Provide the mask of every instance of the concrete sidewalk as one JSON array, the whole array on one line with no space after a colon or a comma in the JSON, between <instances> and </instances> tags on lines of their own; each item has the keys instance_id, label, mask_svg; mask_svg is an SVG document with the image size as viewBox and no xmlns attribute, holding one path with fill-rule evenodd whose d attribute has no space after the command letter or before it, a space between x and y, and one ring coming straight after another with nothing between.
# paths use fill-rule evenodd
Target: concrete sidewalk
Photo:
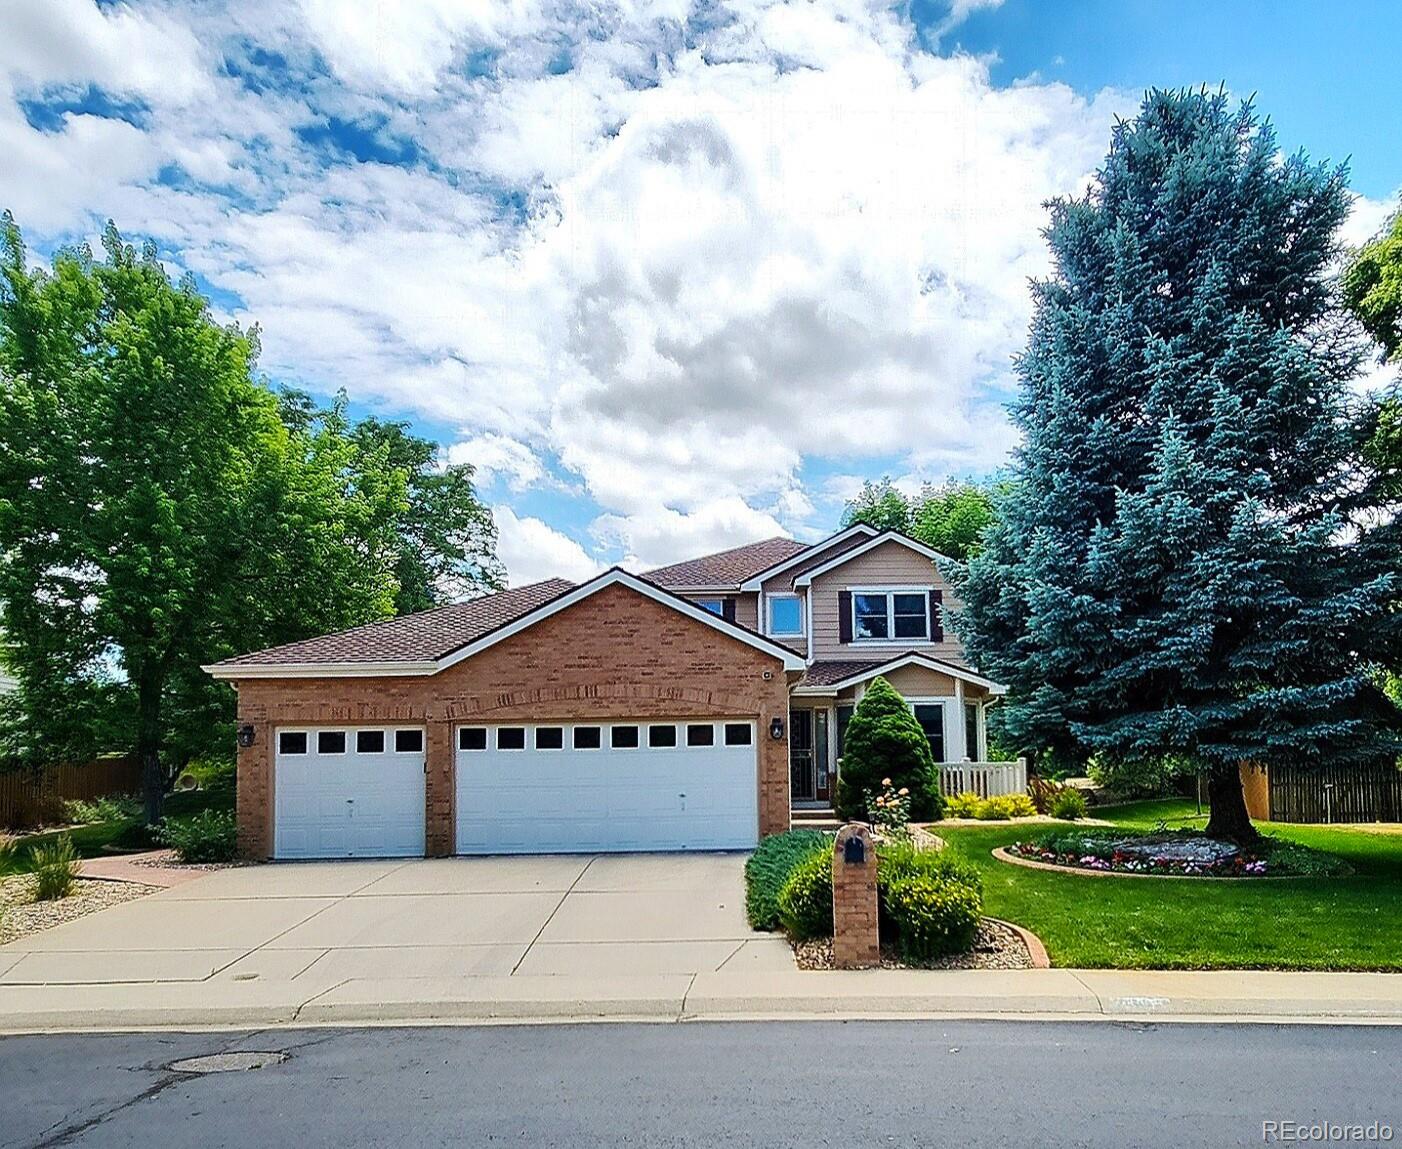
<instances>
[{"instance_id":1,"label":"concrete sidewalk","mask_svg":"<svg viewBox=\"0 0 1402 1149\"><path fill-rule=\"evenodd\" d=\"M397 1023L594 1020L690 1021L747 1018L855 1018L934 1017L1178 1020L1225 1019L1270 1022L1350 1021L1402 1024L1402 976L1362 973L1203 972L1038 970L1022 971L876 971L811 973L794 970L781 972L727 971L695 974L408 977L343 978L332 983L317 979L0 986L0 1032Z\"/></svg>"}]
</instances>

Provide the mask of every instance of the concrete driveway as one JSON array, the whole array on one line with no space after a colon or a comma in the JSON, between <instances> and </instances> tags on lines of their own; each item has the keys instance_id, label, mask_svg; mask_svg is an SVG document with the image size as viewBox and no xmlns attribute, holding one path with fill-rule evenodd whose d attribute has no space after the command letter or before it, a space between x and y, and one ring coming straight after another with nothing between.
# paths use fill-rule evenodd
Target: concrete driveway
<instances>
[{"instance_id":1,"label":"concrete driveway","mask_svg":"<svg viewBox=\"0 0 1402 1149\"><path fill-rule=\"evenodd\" d=\"M783 940L749 930L743 915L742 854L505 857L432 860L283 863L226 870L83 918L0 947L0 985L88 985L122 983L228 981L331 986L358 980L566 975L595 978L794 969L791 951Z\"/></svg>"}]
</instances>

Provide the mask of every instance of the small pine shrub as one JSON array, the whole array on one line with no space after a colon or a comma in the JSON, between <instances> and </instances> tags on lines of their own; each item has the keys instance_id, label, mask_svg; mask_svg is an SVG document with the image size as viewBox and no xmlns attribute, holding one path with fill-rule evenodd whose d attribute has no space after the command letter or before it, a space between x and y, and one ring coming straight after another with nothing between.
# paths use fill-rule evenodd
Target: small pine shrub
<instances>
[{"instance_id":1,"label":"small pine shrub","mask_svg":"<svg viewBox=\"0 0 1402 1149\"><path fill-rule=\"evenodd\" d=\"M945 808L946 816L954 818L971 818L976 817L979 806L983 800L974 792L964 792L946 799Z\"/></svg>"},{"instance_id":2,"label":"small pine shrub","mask_svg":"<svg viewBox=\"0 0 1402 1149\"><path fill-rule=\"evenodd\" d=\"M71 839L65 833L52 840L33 847L31 854L35 884L35 899L39 901L55 900L68 896L72 891L79 872L79 860Z\"/></svg>"},{"instance_id":3,"label":"small pine shrub","mask_svg":"<svg viewBox=\"0 0 1402 1149\"><path fill-rule=\"evenodd\" d=\"M237 832L235 814L228 810L207 809L187 818L167 818L158 826L157 835L161 843L173 849L181 861L192 863L216 863L234 860L237 852Z\"/></svg>"},{"instance_id":4,"label":"small pine shrub","mask_svg":"<svg viewBox=\"0 0 1402 1149\"><path fill-rule=\"evenodd\" d=\"M779 894L795 867L815 853L828 857L834 838L817 830L792 830L787 832L768 836L761 841L745 866L746 898L746 913L751 927L758 930L777 930L780 925L778 901Z\"/></svg>"},{"instance_id":5,"label":"small pine shrub","mask_svg":"<svg viewBox=\"0 0 1402 1149\"><path fill-rule=\"evenodd\" d=\"M868 821L867 795L878 792L884 778L897 789L908 788L911 801L910 817L918 821L937 820L943 812L937 774L928 740L904 698L881 676L869 683L846 728L835 806L842 819Z\"/></svg>"},{"instance_id":6,"label":"small pine shrub","mask_svg":"<svg viewBox=\"0 0 1402 1149\"><path fill-rule=\"evenodd\" d=\"M1074 821L1085 817L1088 809L1085 798L1078 789L1067 787L1062 789L1053 796L1046 812L1056 819Z\"/></svg>"},{"instance_id":7,"label":"small pine shrub","mask_svg":"<svg viewBox=\"0 0 1402 1149\"><path fill-rule=\"evenodd\" d=\"M960 882L925 876L912 876L892 882L885 892L886 913L895 931L894 945L906 961L919 962L969 950L973 943L982 917L982 899L978 891Z\"/></svg>"},{"instance_id":8,"label":"small pine shrub","mask_svg":"<svg viewBox=\"0 0 1402 1149\"><path fill-rule=\"evenodd\" d=\"M778 896L778 913L783 928L794 941L833 936L833 911L832 861L828 852L812 854L796 866L785 883Z\"/></svg>"}]
</instances>

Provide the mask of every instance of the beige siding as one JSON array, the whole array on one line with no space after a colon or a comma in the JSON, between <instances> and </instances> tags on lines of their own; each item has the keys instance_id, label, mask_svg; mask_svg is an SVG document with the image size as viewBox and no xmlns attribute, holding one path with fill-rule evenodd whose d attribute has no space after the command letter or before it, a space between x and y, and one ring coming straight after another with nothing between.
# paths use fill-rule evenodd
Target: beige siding
<instances>
[{"instance_id":1,"label":"beige siding","mask_svg":"<svg viewBox=\"0 0 1402 1149\"><path fill-rule=\"evenodd\" d=\"M909 698L923 698L954 697L956 693L955 681L952 677L931 670L925 667L912 665L896 669L885 676L888 682L903 696Z\"/></svg>"},{"instance_id":2,"label":"beige siding","mask_svg":"<svg viewBox=\"0 0 1402 1149\"><path fill-rule=\"evenodd\" d=\"M720 592L705 593L701 592L680 592L680 596L693 602L730 597L735 598L735 622L753 630L758 630L758 612L757 605L758 597L755 593L727 594Z\"/></svg>"},{"instance_id":3,"label":"beige siding","mask_svg":"<svg viewBox=\"0 0 1402 1149\"><path fill-rule=\"evenodd\" d=\"M938 572L933 562L897 542L885 543L815 579L810 587L814 633L813 652L815 660L879 658L914 649L962 665L966 664L961 645L948 626L940 643L913 643L909 640L840 643L838 593L854 586L893 586L932 587L943 591L943 602L947 608L956 604L949 581Z\"/></svg>"},{"instance_id":4,"label":"beige siding","mask_svg":"<svg viewBox=\"0 0 1402 1149\"><path fill-rule=\"evenodd\" d=\"M761 584L764 593L788 593L793 591L793 580L805 572L818 566L839 554L855 548L867 541L867 536L859 536L855 537L805 556L802 562L798 563Z\"/></svg>"}]
</instances>

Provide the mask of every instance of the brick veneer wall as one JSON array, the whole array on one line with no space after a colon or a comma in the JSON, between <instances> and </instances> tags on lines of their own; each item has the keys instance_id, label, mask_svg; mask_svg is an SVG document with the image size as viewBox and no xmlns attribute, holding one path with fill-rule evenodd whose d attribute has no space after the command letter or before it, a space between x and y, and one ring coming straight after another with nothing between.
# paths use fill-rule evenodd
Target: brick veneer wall
<instances>
[{"instance_id":1,"label":"brick veneer wall","mask_svg":"<svg viewBox=\"0 0 1402 1149\"><path fill-rule=\"evenodd\" d=\"M860 823L847 823L837 834L833 851L834 966L841 969L873 968L880 965L877 876L877 856L868 827ZM846 841L857 837L863 844L864 861L849 863L844 858Z\"/></svg>"},{"instance_id":2,"label":"brick veneer wall","mask_svg":"<svg viewBox=\"0 0 1402 1149\"><path fill-rule=\"evenodd\" d=\"M273 733L279 725L347 724L425 725L426 731L426 853L432 857L455 852L454 728L460 723L535 722L646 718L729 717L755 720L759 763L758 778L759 832L763 835L789 829L788 688L781 660L744 644L621 585L613 585L441 673L432 676L301 679L245 679L237 681L239 722L255 727L254 745L238 751L238 822L241 853L250 858L270 858L273 847ZM768 735L774 717L784 719L786 737L776 741Z\"/></svg>"}]
</instances>

